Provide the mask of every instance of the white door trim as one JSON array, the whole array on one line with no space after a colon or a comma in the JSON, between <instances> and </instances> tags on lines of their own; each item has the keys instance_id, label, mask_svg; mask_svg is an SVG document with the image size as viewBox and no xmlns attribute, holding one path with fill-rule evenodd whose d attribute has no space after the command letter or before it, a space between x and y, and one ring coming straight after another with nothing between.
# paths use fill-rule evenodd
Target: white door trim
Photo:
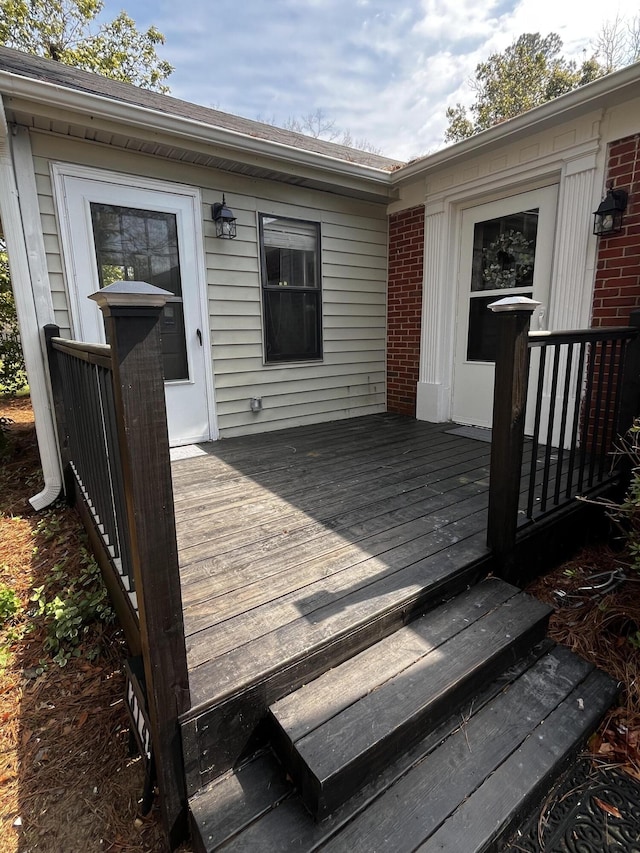
<instances>
[{"instance_id":1,"label":"white door trim","mask_svg":"<svg viewBox=\"0 0 640 853\"><path fill-rule=\"evenodd\" d=\"M219 434L216 415L214 377L211 349L209 311L207 291L201 194L199 188L181 184L74 164L61 162L50 162L50 170L52 179L54 202L59 226L63 267L65 277L72 334L77 338L81 335L82 329L78 290L74 283L78 279L72 248L72 229L66 213L65 178L81 179L146 191L184 197L191 207L195 229L189 250L193 252L193 269L196 279L200 313L203 320L201 331L204 354L204 372L207 394L208 440L216 440ZM192 443L194 437L186 437L184 443ZM92 242L92 235L87 234L87 239Z\"/></svg>"}]
</instances>

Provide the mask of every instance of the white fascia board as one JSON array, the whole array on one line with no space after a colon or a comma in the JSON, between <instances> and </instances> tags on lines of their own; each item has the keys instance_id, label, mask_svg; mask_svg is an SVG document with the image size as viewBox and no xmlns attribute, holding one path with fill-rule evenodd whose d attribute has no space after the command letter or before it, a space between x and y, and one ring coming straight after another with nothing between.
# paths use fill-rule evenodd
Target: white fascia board
<instances>
[{"instance_id":1,"label":"white fascia board","mask_svg":"<svg viewBox=\"0 0 640 853\"><path fill-rule=\"evenodd\" d=\"M105 96L64 87L45 81L22 77L10 72L0 71L0 94L28 99L34 102L114 121L145 130L147 135L154 132L161 132L185 139L222 147L232 152L264 156L289 165L295 165L322 171L337 177L341 176L362 181L364 185L373 183L383 187L391 187L391 173L374 167L357 164L323 154L302 149L279 142L257 138L237 131L217 127L195 120L112 99Z\"/></svg>"},{"instance_id":2,"label":"white fascia board","mask_svg":"<svg viewBox=\"0 0 640 853\"><path fill-rule=\"evenodd\" d=\"M640 93L640 62L603 77L511 119L400 168L390 175L393 187L406 180L421 176L430 171L444 166L468 155L483 153L483 149L493 148L509 142L512 137L543 130L545 126L554 125L570 119L572 115L606 106L605 101L609 101L612 105L625 95L625 90L635 87L633 91L628 92L627 97L638 97Z\"/></svg>"}]
</instances>

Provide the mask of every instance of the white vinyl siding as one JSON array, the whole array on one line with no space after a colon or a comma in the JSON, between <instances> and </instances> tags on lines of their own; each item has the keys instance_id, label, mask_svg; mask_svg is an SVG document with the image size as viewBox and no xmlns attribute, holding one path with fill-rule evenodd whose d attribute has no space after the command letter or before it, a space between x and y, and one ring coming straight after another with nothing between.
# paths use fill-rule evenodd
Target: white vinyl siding
<instances>
[{"instance_id":1,"label":"white vinyl siding","mask_svg":"<svg viewBox=\"0 0 640 853\"><path fill-rule=\"evenodd\" d=\"M386 329L387 223L385 206L275 182L254 179L126 151L33 133L32 142L49 270L57 321L65 334L70 334L70 321L49 168L49 161L75 163L193 186L201 189L208 305L218 427L222 436L269 430L384 411L386 406L385 361ZM323 347L323 361L264 364L258 213L320 223ZM224 194L237 219L237 239L216 239L211 208ZM251 397L262 397L263 410L252 414L248 404Z\"/></svg>"}]
</instances>

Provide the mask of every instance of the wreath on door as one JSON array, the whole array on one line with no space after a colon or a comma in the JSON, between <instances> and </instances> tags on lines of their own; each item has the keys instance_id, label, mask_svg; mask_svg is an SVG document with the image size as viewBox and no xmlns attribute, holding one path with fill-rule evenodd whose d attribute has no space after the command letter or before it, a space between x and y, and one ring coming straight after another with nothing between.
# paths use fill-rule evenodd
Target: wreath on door
<instances>
[{"instance_id":1,"label":"wreath on door","mask_svg":"<svg viewBox=\"0 0 640 853\"><path fill-rule=\"evenodd\" d=\"M485 289L502 289L519 287L533 269L535 251L532 240L528 240L521 231L512 229L502 233L483 250L483 279L485 283Z\"/></svg>"}]
</instances>

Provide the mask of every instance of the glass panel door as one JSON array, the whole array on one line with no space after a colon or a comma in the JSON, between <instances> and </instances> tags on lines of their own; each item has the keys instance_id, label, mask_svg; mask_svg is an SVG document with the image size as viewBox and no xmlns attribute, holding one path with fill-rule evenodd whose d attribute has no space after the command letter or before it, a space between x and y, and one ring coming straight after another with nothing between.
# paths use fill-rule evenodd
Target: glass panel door
<instances>
[{"instance_id":1,"label":"glass panel door","mask_svg":"<svg viewBox=\"0 0 640 853\"><path fill-rule=\"evenodd\" d=\"M502 297L515 295L532 296L539 209L529 210L478 222L474 225L467 347L467 361L495 362L497 325L498 319L486 306Z\"/></svg>"},{"instance_id":2,"label":"glass panel door","mask_svg":"<svg viewBox=\"0 0 640 853\"><path fill-rule=\"evenodd\" d=\"M550 186L462 210L459 236L458 307L456 319L452 405L452 419L459 423L490 427L492 420L494 369L499 319L487 306L507 296L524 296L533 298L546 306L549 298L557 197L557 186ZM533 327L537 328L538 317L534 314Z\"/></svg>"}]
</instances>

